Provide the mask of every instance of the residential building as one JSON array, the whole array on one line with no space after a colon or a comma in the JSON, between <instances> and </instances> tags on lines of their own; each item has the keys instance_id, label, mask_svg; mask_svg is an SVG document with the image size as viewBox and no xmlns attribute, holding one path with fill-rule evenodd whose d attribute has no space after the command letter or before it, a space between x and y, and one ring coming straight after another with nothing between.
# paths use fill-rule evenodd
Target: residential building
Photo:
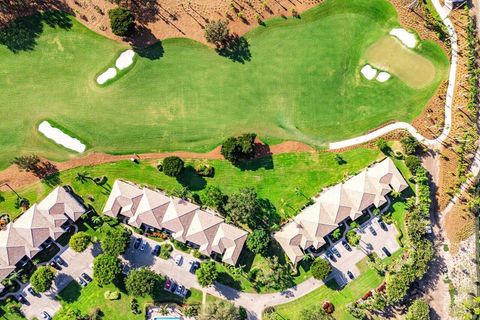
<instances>
[{"instance_id":1,"label":"residential building","mask_svg":"<svg viewBox=\"0 0 480 320\"><path fill-rule=\"evenodd\" d=\"M246 231L225 223L223 218L213 212L202 210L199 206L184 199L168 196L163 192L146 188L141 188L131 183L120 180L116 180L103 212L106 215L119 218L129 225L147 230L153 229L167 233L174 239L187 244L191 247L197 249L204 255L220 255L223 261L232 265L236 264L248 235Z\"/></svg>"}]
</instances>

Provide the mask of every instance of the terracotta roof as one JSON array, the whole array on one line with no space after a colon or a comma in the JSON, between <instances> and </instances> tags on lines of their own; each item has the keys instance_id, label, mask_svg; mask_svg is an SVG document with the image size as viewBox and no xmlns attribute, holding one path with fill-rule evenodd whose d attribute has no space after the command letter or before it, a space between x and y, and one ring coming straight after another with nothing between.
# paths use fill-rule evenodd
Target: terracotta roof
<instances>
[{"instance_id":1,"label":"terracotta roof","mask_svg":"<svg viewBox=\"0 0 480 320\"><path fill-rule=\"evenodd\" d=\"M125 210L121 205L127 205L131 214L128 223L136 227L146 226L158 229L165 229L171 232L174 239L183 242L190 242L198 246L201 253L209 255L213 252L223 255L223 261L235 265L241 252L248 233L236 227L226 224L222 218L214 213L201 210L199 206L180 198L167 196L161 192L139 187L124 181L116 180L103 213L117 217L119 213L124 214Z\"/></svg>"},{"instance_id":2,"label":"terracotta roof","mask_svg":"<svg viewBox=\"0 0 480 320\"><path fill-rule=\"evenodd\" d=\"M354 220L361 216L364 210L372 205L379 207L387 202L385 196L393 190L400 192L409 186L390 158L384 160L375 164L344 182L328 188L316 197L314 204L302 210L292 221L288 223L274 236L294 264L298 263L303 257L303 251L312 245L316 249L325 243L324 237L337 228L340 223L349 217Z\"/></svg>"}]
</instances>

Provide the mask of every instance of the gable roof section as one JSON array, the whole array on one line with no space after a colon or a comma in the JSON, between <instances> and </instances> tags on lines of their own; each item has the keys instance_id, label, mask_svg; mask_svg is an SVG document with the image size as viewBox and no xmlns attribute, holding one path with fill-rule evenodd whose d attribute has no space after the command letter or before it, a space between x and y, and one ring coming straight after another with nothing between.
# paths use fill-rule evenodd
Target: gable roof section
<instances>
[{"instance_id":1,"label":"gable roof section","mask_svg":"<svg viewBox=\"0 0 480 320\"><path fill-rule=\"evenodd\" d=\"M55 188L51 193L38 204L38 209L47 214L54 217L55 220L66 218L65 215L74 221L77 221L84 212L85 214L85 208L69 193L62 187L58 186L60 187Z\"/></svg>"},{"instance_id":2,"label":"gable roof section","mask_svg":"<svg viewBox=\"0 0 480 320\"><path fill-rule=\"evenodd\" d=\"M106 203L103 212L103 214L113 217L117 217L119 213L127 217L132 217L136 211L138 205L143 194L142 190L136 186L132 184L125 182L121 180L116 180L112 186L112 190Z\"/></svg>"},{"instance_id":3,"label":"gable roof section","mask_svg":"<svg viewBox=\"0 0 480 320\"><path fill-rule=\"evenodd\" d=\"M161 230L161 224L171 199L167 196L160 192L144 188L143 191L143 196L142 196L136 211L134 215L129 219L129 224L136 227L140 227L142 223Z\"/></svg>"}]
</instances>

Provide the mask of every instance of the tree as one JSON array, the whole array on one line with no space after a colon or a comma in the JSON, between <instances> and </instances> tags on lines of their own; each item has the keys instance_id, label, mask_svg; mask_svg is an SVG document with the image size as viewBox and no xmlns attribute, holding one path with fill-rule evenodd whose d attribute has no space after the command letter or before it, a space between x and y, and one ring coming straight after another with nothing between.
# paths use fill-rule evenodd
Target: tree
<instances>
[{"instance_id":1,"label":"tree","mask_svg":"<svg viewBox=\"0 0 480 320\"><path fill-rule=\"evenodd\" d=\"M412 173L414 175L415 175L418 169L422 167L420 159L417 157L412 155L405 157L405 163L406 165Z\"/></svg>"},{"instance_id":2,"label":"tree","mask_svg":"<svg viewBox=\"0 0 480 320\"><path fill-rule=\"evenodd\" d=\"M131 270L125 280L125 286L129 294L133 296L139 296L143 297L148 294L152 294L155 288L160 282L160 277L158 274L147 268L143 267L144 268L135 269Z\"/></svg>"},{"instance_id":3,"label":"tree","mask_svg":"<svg viewBox=\"0 0 480 320\"><path fill-rule=\"evenodd\" d=\"M410 306L407 313L405 317L405 320L429 320L430 318L430 314L429 316L430 310L429 305L422 299L416 299Z\"/></svg>"},{"instance_id":4,"label":"tree","mask_svg":"<svg viewBox=\"0 0 480 320\"><path fill-rule=\"evenodd\" d=\"M215 263L212 261L208 261L206 262L202 262L196 272L197 279L199 283L202 287L207 287L211 285L215 282L218 277L218 272Z\"/></svg>"},{"instance_id":5,"label":"tree","mask_svg":"<svg viewBox=\"0 0 480 320\"><path fill-rule=\"evenodd\" d=\"M219 20L217 21L213 21L206 24L205 29L205 37L208 42L213 44L218 47L222 47L228 39L229 35L228 22L224 20Z\"/></svg>"},{"instance_id":6,"label":"tree","mask_svg":"<svg viewBox=\"0 0 480 320\"><path fill-rule=\"evenodd\" d=\"M94 259L93 270L93 274L96 281L99 285L106 285L112 283L121 272L121 265L120 260L116 257L105 254L100 254Z\"/></svg>"},{"instance_id":7,"label":"tree","mask_svg":"<svg viewBox=\"0 0 480 320\"><path fill-rule=\"evenodd\" d=\"M322 280L326 279L329 274L331 273L332 269L330 263L326 260L322 258L316 258L312 264L311 267L311 271L312 275L315 279Z\"/></svg>"},{"instance_id":8,"label":"tree","mask_svg":"<svg viewBox=\"0 0 480 320\"><path fill-rule=\"evenodd\" d=\"M293 279L290 272L290 268L285 264L279 263L278 256L271 257L267 257L266 260L269 267L259 270L256 277L257 281L257 284L266 286L268 288L276 290L284 290L289 288L294 284Z\"/></svg>"},{"instance_id":9,"label":"tree","mask_svg":"<svg viewBox=\"0 0 480 320\"><path fill-rule=\"evenodd\" d=\"M256 134L252 133L248 133L237 137L231 137L224 141L221 148L221 153L224 157L226 159L235 165L242 159L252 159L255 154L255 142Z\"/></svg>"},{"instance_id":10,"label":"tree","mask_svg":"<svg viewBox=\"0 0 480 320\"><path fill-rule=\"evenodd\" d=\"M38 170L38 166L40 162L40 160L38 156L34 154L30 154L32 155L25 155L17 157L15 157L11 163L17 165L20 169L22 171L31 172L35 172Z\"/></svg>"},{"instance_id":11,"label":"tree","mask_svg":"<svg viewBox=\"0 0 480 320\"><path fill-rule=\"evenodd\" d=\"M82 252L87 248L90 243L91 239L90 235L89 235L84 232L80 231L72 236L69 241L69 245L71 249L77 252Z\"/></svg>"},{"instance_id":12,"label":"tree","mask_svg":"<svg viewBox=\"0 0 480 320\"><path fill-rule=\"evenodd\" d=\"M221 300L222 301L217 301L209 303L206 305L202 313L198 318L200 320L242 320L239 309L232 304L232 303L227 301Z\"/></svg>"},{"instance_id":13,"label":"tree","mask_svg":"<svg viewBox=\"0 0 480 320\"><path fill-rule=\"evenodd\" d=\"M101 242L102 249L105 254L115 257L117 257L125 252L126 248L127 248L131 238L131 234L130 231L122 227L123 228L118 228L108 231L104 237Z\"/></svg>"},{"instance_id":14,"label":"tree","mask_svg":"<svg viewBox=\"0 0 480 320\"><path fill-rule=\"evenodd\" d=\"M115 8L108 11L108 14L110 21L112 32L116 35L124 37L129 36L134 32L135 26L135 19L132 13L128 9L124 8Z\"/></svg>"},{"instance_id":15,"label":"tree","mask_svg":"<svg viewBox=\"0 0 480 320\"><path fill-rule=\"evenodd\" d=\"M163 161L163 172L167 175L172 177L176 177L183 171L184 167L184 161L180 158L176 156L172 156L170 157L166 157Z\"/></svg>"},{"instance_id":16,"label":"tree","mask_svg":"<svg viewBox=\"0 0 480 320\"><path fill-rule=\"evenodd\" d=\"M341 232L340 228L338 228L334 230L331 235L332 239L335 241L339 240L342 236L342 232Z\"/></svg>"},{"instance_id":17,"label":"tree","mask_svg":"<svg viewBox=\"0 0 480 320\"><path fill-rule=\"evenodd\" d=\"M38 292L45 292L51 288L55 275L53 268L46 266L40 266L32 275L30 279L31 284L34 290Z\"/></svg>"},{"instance_id":18,"label":"tree","mask_svg":"<svg viewBox=\"0 0 480 320\"><path fill-rule=\"evenodd\" d=\"M300 320L327 320L328 318L327 314L326 313L323 309L321 305L315 305L303 309L301 313Z\"/></svg>"},{"instance_id":19,"label":"tree","mask_svg":"<svg viewBox=\"0 0 480 320\"><path fill-rule=\"evenodd\" d=\"M226 205L225 209L229 217L234 221L238 223L244 223L254 225L256 221L261 215L261 207L259 202L257 198L257 195L253 188L244 188L230 196Z\"/></svg>"},{"instance_id":20,"label":"tree","mask_svg":"<svg viewBox=\"0 0 480 320\"><path fill-rule=\"evenodd\" d=\"M401 141L402 147L406 155L414 155L417 149L420 145L419 142L412 136L410 135L400 140Z\"/></svg>"},{"instance_id":21,"label":"tree","mask_svg":"<svg viewBox=\"0 0 480 320\"><path fill-rule=\"evenodd\" d=\"M223 214L224 212L224 207L226 203L227 196L224 194L222 192L218 187L210 185L208 185L201 197L202 202L208 207L218 210L219 212Z\"/></svg>"},{"instance_id":22,"label":"tree","mask_svg":"<svg viewBox=\"0 0 480 320\"><path fill-rule=\"evenodd\" d=\"M249 234L246 242L248 249L250 249L253 253L258 254L265 254L270 244L271 239L269 234L263 229L257 229L253 231L253 232Z\"/></svg>"},{"instance_id":23,"label":"tree","mask_svg":"<svg viewBox=\"0 0 480 320\"><path fill-rule=\"evenodd\" d=\"M377 140L376 144L379 150L386 154L388 154L390 150L390 148L386 140L382 138L381 138Z\"/></svg>"}]
</instances>

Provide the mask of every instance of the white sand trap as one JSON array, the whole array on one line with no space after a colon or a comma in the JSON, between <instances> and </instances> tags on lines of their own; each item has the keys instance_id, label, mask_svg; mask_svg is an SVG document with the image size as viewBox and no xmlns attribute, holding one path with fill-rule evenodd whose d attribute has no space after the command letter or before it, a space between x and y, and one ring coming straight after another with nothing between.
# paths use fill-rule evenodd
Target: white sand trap
<instances>
[{"instance_id":1,"label":"white sand trap","mask_svg":"<svg viewBox=\"0 0 480 320\"><path fill-rule=\"evenodd\" d=\"M135 56L135 52L131 49L128 49L122 53L116 61L115 66L120 70L122 70L130 66L133 62L133 57Z\"/></svg>"},{"instance_id":2,"label":"white sand trap","mask_svg":"<svg viewBox=\"0 0 480 320\"><path fill-rule=\"evenodd\" d=\"M117 72L115 68L109 68L97 78L97 83L99 84L103 84L107 82L108 80L112 79L116 76Z\"/></svg>"},{"instance_id":3,"label":"white sand trap","mask_svg":"<svg viewBox=\"0 0 480 320\"><path fill-rule=\"evenodd\" d=\"M390 35L391 35L399 39L403 44L409 48L413 48L417 45L417 40L414 34L409 32L402 28L395 28L390 31Z\"/></svg>"},{"instance_id":4,"label":"white sand trap","mask_svg":"<svg viewBox=\"0 0 480 320\"><path fill-rule=\"evenodd\" d=\"M381 72L377 75L376 80L380 82L385 82L392 76L387 72L383 71Z\"/></svg>"},{"instance_id":5,"label":"white sand trap","mask_svg":"<svg viewBox=\"0 0 480 320\"><path fill-rule=\"evenodd\" d=\"M370 80L374 79L377 74L377 70L369 65L370 64L366 64L361 70L362 75L367 79Z\"/></svg>"},{"instance_id":6,"label":"white sand trap","mask_svg":"<svg viewBox=\"0 0 480 320\"><path fill-rule=\"evenodd\" d=\"M39 124L38 130L48 138L61 145L69 149L76 151L80 153L85 152L86 146L77 139L70 136L61 131L60 129L52 127L48 121L44 121Z\"/></svg>"}]
</instances>

